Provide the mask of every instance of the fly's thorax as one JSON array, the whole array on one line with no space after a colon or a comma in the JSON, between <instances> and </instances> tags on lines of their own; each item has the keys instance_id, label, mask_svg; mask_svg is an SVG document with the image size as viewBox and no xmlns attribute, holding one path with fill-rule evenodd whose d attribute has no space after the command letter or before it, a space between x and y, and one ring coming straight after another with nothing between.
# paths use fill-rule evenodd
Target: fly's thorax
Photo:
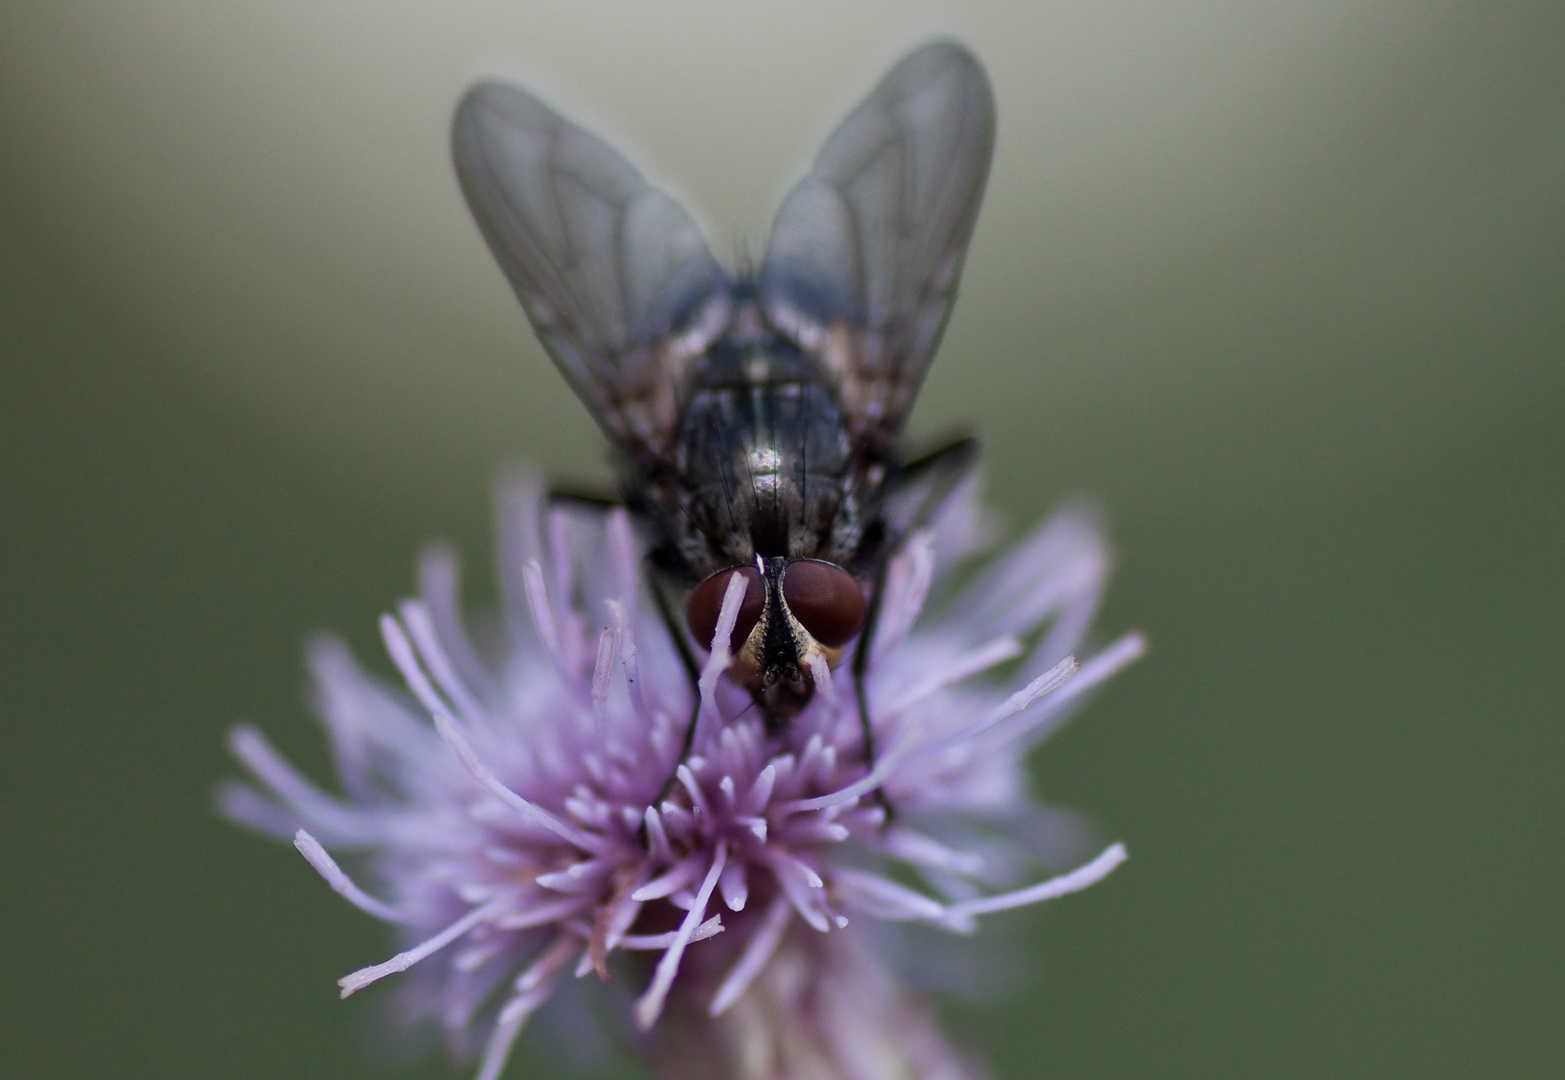
<instances>
[{"instance_id":1,"label":"fly's thorax","mask_svg":"<svg viewBox=\"0 0 1565 1080\"><path fill-rule=\"evenodd\" d=\"M684 532L682 547L695 567L705 569L748 563L755 556L832 557L855 546L858 520L853 447L836 396L805 355L783 338L727 338L712 349L683 411L675 437L674 460L682 491L672 528Z\"/></svg>"}]
</instances>

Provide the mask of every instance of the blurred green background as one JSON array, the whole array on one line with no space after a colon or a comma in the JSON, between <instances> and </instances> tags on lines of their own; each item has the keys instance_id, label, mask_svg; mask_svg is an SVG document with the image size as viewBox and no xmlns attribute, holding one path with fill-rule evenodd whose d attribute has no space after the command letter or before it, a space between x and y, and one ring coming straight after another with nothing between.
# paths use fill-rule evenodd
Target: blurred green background
<instances>
[{"instance_id":1,"label":"blurred green background","mask_svg":"<svg viewBox=\"0 0 1565 1080\"><path fill-rule=\"evenodd\" d=\"M319 774L325 756L304 704L301 643L316 628L337 629L381 671L374 618L411 587L414 553L441 537L467 554L473 607L487 606L490 478L517 458L577 477L603 475L599 436L544 359L466 216L446 159L446 122L461 89L479 74L515 75L624 148L695 207L722 255L759 251L773 207L831 125L907 47L938 31L960 35L990 66L1002 116L998 154L956 316L916 418L920 432L970 420L985 437L991 495L1018 528L1070 493L1091 493L1109 509L1121 560L1099 628L1146 630L1154 650L1036 757L1042 794L1090 813L1133 860L1090 893L993 922L1026 942L1020 984L993 1000L949 1006L950 1021L1005 1077L1527 1077L1565 1074L1565 877L1559 865L1565 725L1565 5L1553 3L1143 0L1120 3L490 3L11 0L0 11L0 1074L19 1077L454 1077L437 1055L400 1071L367 1050L374 1001L336 1002L334 978L388 952L384 931L333 896L294 852L226 826L209 807L231 722L249 718ZM530 1048L510 1075L553 1069Z\"/></svg>"}]
</instances>

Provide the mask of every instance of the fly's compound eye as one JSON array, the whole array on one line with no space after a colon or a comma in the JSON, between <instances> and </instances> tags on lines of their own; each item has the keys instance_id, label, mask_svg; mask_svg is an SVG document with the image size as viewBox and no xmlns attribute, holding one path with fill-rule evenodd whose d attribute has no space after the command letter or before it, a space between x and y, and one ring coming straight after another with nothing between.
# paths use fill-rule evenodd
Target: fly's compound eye
<instances>
[{"instance_id":1,"label":"fly's compound eye","mask_svg":"<svg viewBox=\"0 0 1565 1080\"><path fill-rule=\"evenodd\" d=\"M786 565L782 580L782 595L794 618L823 646L834 649L844 646L861 630L865 612L865 600L858 582L842 568L828 562L813 560L795 560Z\"/></svg>"},{"instance_id":2,"label":"fly's compound eye","mask_svg":"<svg viewBox=\"0 0 1565 1080\"><path fill-rule=\"evenodd\" d=\"M759 620L764 609L765 587L760 574L754 567L737 567L712 574L693 591L687 604L687 621L692 634L701 648L710 648L713 644L724 598L731 576L735 573L745 575L747 586L730 639L730 649L735 652L742 646Z\"/></svg>"}]
</instances>

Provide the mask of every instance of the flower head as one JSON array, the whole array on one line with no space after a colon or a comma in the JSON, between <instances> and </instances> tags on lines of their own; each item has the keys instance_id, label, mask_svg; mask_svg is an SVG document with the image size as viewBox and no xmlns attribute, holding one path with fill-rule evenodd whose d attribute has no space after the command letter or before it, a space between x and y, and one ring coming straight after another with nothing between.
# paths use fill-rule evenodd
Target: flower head
<instances>
[{"instance_id":1,"label":"flower head","mask_svg":"<svg viewBox=\"0 0 1565 1080\"><path fill-rule=\"evenodd\" d=\"M405 1004L438 1022L460 1047L470 1031L484 1031L479 1080L495 1079L526 1019L564 978L608 975L613 954L634 954L622 977L640 979L630 1017L683 1076L973 1076L940 1041L922 1012L898 992L848 924L858 918L917 922L968 933L982 914L1058 896L1096 882L1125 857L1119 844L1063 876L1022 885L1034 862L1026 839L1040 811L1027 797L1021 756L1090 689L1141 652L1134 634L1081 662L1074 656L1109 567L1093 516L1067 509L1036 530L952 596L950 568L982 547L987 531L969 485L890 561L865 685L878 758L868 765L849 670L816 666L814 700L780 732L768 733L745 693L722 676L744 579L736 574L696 688L692 688L661 620L640 600L640 557L627 515L548 508L530 478L501 490L501 565L505 620L491 649L474 642L459 615L455 560L438 550L422 563L421 595L381 620L385 644L407 687L392 689L361 671L339 643L321 642L312 653L319 706L343 792L332 796L293 770L252 727L235 729L230 743L259 786L226 785L219 800L230 817L293 841L333 888L366 912L401 927L407 949L339 980L344 997L388 975L416 968ZM328 852L358 854L378 896L359 888ZM697 724L691 756L678 760L692 713Z\"/></svg>"}]
</instances>

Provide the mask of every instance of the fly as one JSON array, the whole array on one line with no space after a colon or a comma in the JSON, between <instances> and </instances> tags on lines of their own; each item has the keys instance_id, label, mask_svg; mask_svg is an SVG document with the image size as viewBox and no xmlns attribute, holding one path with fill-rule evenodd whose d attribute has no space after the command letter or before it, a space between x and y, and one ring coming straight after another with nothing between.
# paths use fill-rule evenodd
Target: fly
<instances>
[{"instance_id":1,"label":"fly","mask_svg":"<svg viewBox=\"0 0 1565 1080\"><path fill-rule=\"evenodd\" d=\"M771 732L780 730L811 701L819 667L836 668L850 653L867 760L875 753L863 683L887 559L969 469L975 444L965 438L914 462L904 458L898 439L948 319L987 178L995 131L993 93L977 59L961 45L938 41L913 51L841 122L780 208L760 266L732 274L719 265L690 215L613 149L519 87L483 81L468 92L455 115L452 153L469 208L544 346L615 448L622 496L646 535L655 597L694 679L697 651L714 646L720 608L732 574L747 582L731 639L730 678L748 690ZM680 627L670 593L684 597L685 625Z\"/></svg>"}]
</instances>

